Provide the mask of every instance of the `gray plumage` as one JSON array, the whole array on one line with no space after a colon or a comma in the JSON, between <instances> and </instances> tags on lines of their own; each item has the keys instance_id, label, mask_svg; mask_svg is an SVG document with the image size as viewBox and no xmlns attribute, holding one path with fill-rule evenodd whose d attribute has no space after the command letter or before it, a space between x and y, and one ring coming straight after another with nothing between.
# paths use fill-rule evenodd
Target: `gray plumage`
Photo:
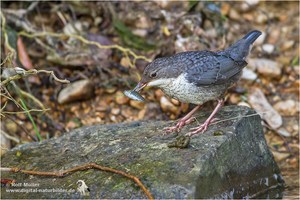
<instances>
[{"instance_id":1,"label":"gray plumage","mask_svg":"<svg viewBox=\"0 0 300 200\"><path fill-rule=\"evenodd\" d=\"M211 99L217 98L225 93L226 89L239 80L243 69L247 64L245 59L249 53L252 43L261 35L261 31L252 31L235 43L223 51L216 52L208 51L191 51L179 53L169 57L157 58L145 68L141 82L145 83L160 79L174 79L179 77L180 75L185 74L185 80L193 86L202 88L209 87L214 91L213 87L216 87L217 91L221 95L213 94ZM169 94L173 92L168 90L163 83L155 86L159 87L167 93L170 97L176 98L177 94ZM187 102L188 103L196 103L195 101ZM205 89L205 93L210 94ZM175 93L180 93L180 91L175 91ZM193 94L197 96L202 94ZM188 86L185 90L189 90ZM197 103L203 103L202 101ZM204 92L198 91L202 93Z\"/></svg>"},{"instance_id":2,"label":"gray plumage","mask_svg":"<svg viewBox=\"0 0 300 200\"><path fill-rule=\"evenodd\" d=\"M254 30L245 35L244 37L223 51L214 52L208 51L192 51L179 53L169 57L160 58L156 59L146 67L143 73L142 78L135 88L131 91L135 94L146 86L154 86L160 88L165 94L182 102L187 103L191 103L199 105L194 108L184 117L177 122L175 126L165 128L164 130L168 133L176 131L180 131L182 127L189 123L193 120L192 116L201 106L204 103L211 100L218 100L218 104L210 115L203 124L191 129L193 131L186 134L186 136L191 136L206 131L209 125L218 111L222 107L224 100L224 94L230 86L239 80L243 69L247 64L246 59L251 49L253 42L261 35L260 31ZM129 95L127 96L137 97L136 95Z\"/></svg>"}]
</instances>

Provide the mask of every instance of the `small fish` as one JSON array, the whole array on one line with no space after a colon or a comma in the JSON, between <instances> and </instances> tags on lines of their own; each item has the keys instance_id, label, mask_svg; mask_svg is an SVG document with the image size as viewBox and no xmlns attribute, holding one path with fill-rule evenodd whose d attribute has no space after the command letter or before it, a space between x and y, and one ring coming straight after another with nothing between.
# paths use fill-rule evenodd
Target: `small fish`
<instances>
[{"instance_id":1,"label":"small fish","mask_svg":"<svg viewBox=\"0 0 300 200\"><path fill-rule=\"evenodd\" d=\"M125 93L124 94L128 97L134 100L144 102L145 100L139 93L133 90L127 90L123 92Z\"/></svg>"}]
</instances>

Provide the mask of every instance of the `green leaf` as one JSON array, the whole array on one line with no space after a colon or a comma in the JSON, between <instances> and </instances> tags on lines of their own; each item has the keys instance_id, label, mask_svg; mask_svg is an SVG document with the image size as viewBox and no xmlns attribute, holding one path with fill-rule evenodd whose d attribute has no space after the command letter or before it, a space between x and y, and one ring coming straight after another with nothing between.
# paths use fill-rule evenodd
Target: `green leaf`
<instances>
[{"instance_id":1,"label":"green leaf","mask_svg":"<svg viewBox=\"0 0 300 200\"><path fill-rule=\"evenodd\" d=\"M116 18L113 22L114 27L122 39L123 42L128 46L139 50L143 50L147 51L152 50L156 48L156 45L148 42L143 38L139 36L133 34L131 30L121 21L117 19Z\"/></svg>"},{"instance_id":2,"label":"green leaf","mask_svg":"<svg viewBox=\"0 0 300 200\"><path fill-rule=\"evenodd\" d=\"M299 57L297 56L295 56L292 61L291 65L294 66L300 65L299 64Z\"/></svg>"},{"instance_id":3,"label":"green leaf","mask_svg":"<svg viewBox=\"0 0 300 200\"><path fill-rule=\"evenodd\" d=\"M10 45L17 53L17 43L18 35L16 31L10 27L8 26L7 25L5 29L8 37L9 46Z\"/></svg>"}]
</instances>

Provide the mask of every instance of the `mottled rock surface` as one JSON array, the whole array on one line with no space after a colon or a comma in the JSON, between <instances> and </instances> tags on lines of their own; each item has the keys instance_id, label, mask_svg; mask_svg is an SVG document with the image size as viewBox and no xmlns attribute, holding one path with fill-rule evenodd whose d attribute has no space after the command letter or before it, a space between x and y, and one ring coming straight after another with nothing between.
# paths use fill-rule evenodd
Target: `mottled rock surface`
<instances>
[{"instance_id":1,"label":"mottled rock surface","mask_svg":"<svg viewBox=\"0 0 300 200\"><path fill-rule=\"evenodd\" d=\"M2 167L19 167L23 169L45 171L57 171L92 162L105 166L125 171L140 178L140 179L151 192L155 198L174 198L178 199L195 198L233 198L252 197L269 189L283 184L279 170L268 148L263 134L260 117L252 110L246 107L229 106L223 108L217 117L225 121L213 125L203 134L192 138L187 148L181 149L168 147L168 143L175 139L174 135L163 136L162 128L175 122L138 122L109 125L99 125L77 129L57 139L52 139L39 143L33 143L20 146L6 153L2 159ZM146 196L134 182L116 174L91 169L86 171L79 171L62 178L33 176L21 174L2 173L2 178L14 179L19 183L33 183L39 185L34 187L14 187L2 188L1 198L24 198L28 199L45 198L82 198L77 190L76 182L83 179L92 192L85 198L104 198L108 199L131 198L146 198ZM76 190L72 192L21 192L9 193L6 189L24 189L49 189L53 188L71 190ZM198 121L203 122L208 113L199 112ZM186 133L190 127L197 125L193 123L186 128L182 130L181 134Z\"/></svg>"}]
</instances>

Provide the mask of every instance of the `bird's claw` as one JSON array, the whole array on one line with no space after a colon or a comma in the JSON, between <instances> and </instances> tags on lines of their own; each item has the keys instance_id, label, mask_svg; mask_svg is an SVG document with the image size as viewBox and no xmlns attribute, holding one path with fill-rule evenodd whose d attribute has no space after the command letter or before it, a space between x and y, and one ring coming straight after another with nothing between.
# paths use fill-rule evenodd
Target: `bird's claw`
<instances>
[{"instance_id":1,"label":"bird's claw","mask_svg":"<svg viewBox=\"0 0 300 200\"><path fill-rule=\"evenodd\" d=\"M167 127L163 129L167 134L169 133L176 132L180 132L181 129L186 125L192 122L192 120L193 122L195 118L194 117L187 120L180 120L176 125L171 127Z\"/></svg>"},{"instance_id":2,"label":"bird's claw","mask_svg":"<svg viewBox=\"0 0 300 200\"><path fill-rule=\"evenodd\" d=\"M179 132L181 129L185 124L185 122L181 121L179 121L176 125L171 127L167 127L163 129L167 134L170 133L175 132Z\"/></svg>"},{"instance_id":3,"label":"bird's claw","mask_svg":"<svg viewBox=\"0 0 300 200\"><path fill-rule=\"evenodd\" d=\"M217 118L213 118L212 120L208 121L206 121L201 125L197 127L191 128L190 131L192 131L188 133L184 136L188 136L190 137L197 134L202 133L203 133L207 130L209 125L214 122L218 120Z\"/></svg>"},{"instance_id":4,"label":"bird's claw","mask_svg":"<svg viewBox=\"0 0 300 200\"><path fill-rule=\"evenodd\" d=\"M178 132L181 130L176 126L172 126L174 127L167 127L163 129L167 135L168 134L174 132Z\"/></svg>"},{"instance_id":5,"label":"bird's claw","mask_svg":"<svg viewBox=\"0 0 300 200\"><path fill-rule=\"evenodd\" d=\"M190 137L196 134L203 133L207 130L209 124L205 123L197 127L195 127L190 129L191 132L188 133L184 136L188 136Z\"/></svg>"}]
</instances>

